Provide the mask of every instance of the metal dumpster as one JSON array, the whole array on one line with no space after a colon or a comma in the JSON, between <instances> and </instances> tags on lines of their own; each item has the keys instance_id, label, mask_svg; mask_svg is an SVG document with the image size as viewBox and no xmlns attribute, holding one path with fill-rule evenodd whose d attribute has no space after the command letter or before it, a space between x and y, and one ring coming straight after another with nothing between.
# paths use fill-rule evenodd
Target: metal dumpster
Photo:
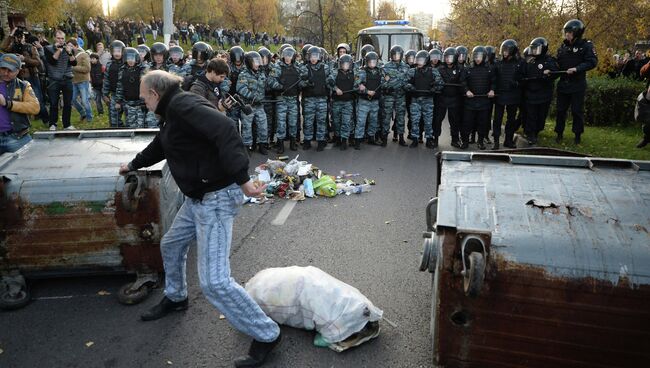
<instances>
[{"instance_id":1,"label":"metal dumpster","mask_svg":"<svg viewBox=\"0 0 650 368\"><path fill-rule=\"evenodd\" d=\"M159 246L160 239L170 225L183 199L164 161L152 167L120 176L118 172L120 163L127 162L153 139L158 129L137 130L97 130L53 132L39 132L34 135L34 140L17 152L0 156L0 277L0 308L9 309L22 307L30 300L25 277L51 277L86 274L125 273L137 273L137 280L121 288L117 296L121 302L129 304L137 303L146 297L150 287L158 283L159 275L163 270Z\"/></svg>"},{"instance_id":2,"label":"metal dumpster","mask_svg":"<svg viewBox=\"0 0 650 368\"><path fill-rule=\"evenodd\" d=\"M496 153L445 152L440 155L437 195L427 206L427 230L424 234L424 251L419 270L433 272L432 309L431 325L434 365L440 367L632 367L650 366L650 162L571 157L553 157Z\"/></svg>"}]
</instances>

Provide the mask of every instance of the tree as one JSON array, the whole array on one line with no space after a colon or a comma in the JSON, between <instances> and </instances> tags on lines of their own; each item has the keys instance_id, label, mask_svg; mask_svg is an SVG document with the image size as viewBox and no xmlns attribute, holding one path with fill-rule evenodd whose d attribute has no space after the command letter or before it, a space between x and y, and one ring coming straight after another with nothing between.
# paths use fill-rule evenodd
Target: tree
<instances>
[{"instance_id":1,"label":"tree","mask_svg":"<svg viewBox=\"0 0 650 368\"><path fill-rule=\"evenodd\" d=\"M392 2L386 1L382 1L379 5L376 11L376 15L377 19L389 20L404 19L405 12L405 8L402 6L395 6Z\"/></svg>"},{"instance_id":2,"label":"tree","mask_svg":"<svg viewBox=\"0 0 650 368\"><path fill-rule=\"evenodd\" d=\"M223 9L223 20L225 25L233 28L250 30L255 33L264 31L271 32L275 32L280 28L278 20L278 0L225 0L221 2Z\"/></svg>"}]
</instances>

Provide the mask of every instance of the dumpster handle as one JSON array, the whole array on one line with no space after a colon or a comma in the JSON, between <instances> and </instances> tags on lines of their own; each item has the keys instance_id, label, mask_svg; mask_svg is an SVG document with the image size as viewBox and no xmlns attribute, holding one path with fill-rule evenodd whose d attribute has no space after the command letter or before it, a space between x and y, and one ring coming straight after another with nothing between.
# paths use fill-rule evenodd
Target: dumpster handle
<instances>
[{"instance_id":1,"label":"dumpster handle","mask_svg":"<svg viewBox=\"0 0 650 368\"><path fill-rule=\"evenodd\" d=\"M146 177L143 175L139 175L134 171L128 173L125 177L125 181L122 193L122 205L127 211L132 212L137 209L138 201L143 190L143 187L146 187Z\"/></svg>"},{"instance_id":2,"label":"dumpster handle","mask_svg":"<svg viewBox=\"0 0 650 368\"><path fill-rule=\"evenodd\" d=\"M428 203L426 209L426 223L428 231L436 231L436 227L435 225L437 221L437 213L438 197L433 197ZM432 214L432 210L431 212L433 206L435 206L435 213Z\"/></svg>"},{"instance_id":3,"label":"dumpster handle","mask_svg":"<svg viewBox=\"0 0 650 368\"><path fill-rule=\"evenodd\" d=\"M485 267L487 256L487 251L483 239L476 235L467 235L463 240L461 244L461 255L463 267L461 273L463 277L463 288L466 295L473 298L477 296L480 293L485 275ZM470 254L466 256L466 246L469 248ZM469 262L469 268L467 265Z\"/></svg>"}]
</instances>

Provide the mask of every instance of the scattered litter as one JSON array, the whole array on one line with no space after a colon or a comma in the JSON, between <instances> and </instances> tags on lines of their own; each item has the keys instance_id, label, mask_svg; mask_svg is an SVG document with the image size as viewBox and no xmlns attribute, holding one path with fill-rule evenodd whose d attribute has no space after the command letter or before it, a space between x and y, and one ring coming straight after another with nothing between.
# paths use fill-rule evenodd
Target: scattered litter
<instances>
[{"instance_id":1,"label":"scattered litter","mask_svg":"<svg viewBox=\"0 0 650 368\"><path fill-rule=\"evenodd\" d=\"M403 240L403 243L408 243L408 240Z\"/></svg>"},{"instance_id":2,"label":"scattered litter","mask_svg":"<svg viewBox=\"0 0 650 368\"><path fill-rule=\"evenodd\" d=\"M388 220L390 221L385 221L385 224L390 225L392 222L392 220Z\"/></svg>"},{"instance_id":3,"label":"scattered litter","mask_svg":"<svg viewBox=\"0 0 650 368\"><path fill-rule=\"evenodd\" d=\"M280 324L308 330L316 330L318 333L314 341L315 346L322 346L340 352L368 341L378 336L380 331L379 322L382 318L384 312L378 308L357 289L312 266L304 267L293 266L281 268L271 268L260 271L246 283L246 290L268 316Z\"/></svg>"},{"instance_id":4,"label":"scattered litter","mask_svg":"<svg viewBox=\"0 0 650 368\"><path fill-rule=\"evenodd\" d=\"M328 175L311 163L299 160L298 155L290 161L288 156L280 156L277 161L269 159L255 168L255 175L250 178L258 185L267 185L264 195L257 198L251 198L244 196L244 203L263 204L277 196L288 200L303 201L307 198L314 198L318 196L331 198L343 194L347 195L371 192L370 186L375 185L375 180L366 178L361 179L361 173L349 173L345 171L340 171L338 176Z\"/></svg>"},{"instance_id":5,"label":"scattered litter","mask_svg":"<svg viewBox=\"0 0 650 368\"><path fill-rule=\"evenodd\" d=\"M101 296L104 296L111 295L111 293L107 291L103 290L100 290L97 294Z\"/></svg>"},{"instance_id":6,"label":"scattered litter","mask_svg":"<svg viewBox=\"0 0 650 368\"><path fill-rule=\"evenodd\" d=\"M220 320L224 320L226 317L222 314L220 314L219 317Z\"/></svg>"},{"instance_id":7,"label":"scattered litter","mask_svg":"<svg viewBox=\"0 0 650 368\"><path fill-rule=\"evenodd\" d=\"M89 341L85 343L85 346L89 348L90 347L94 345L94 342L93 341Z\"/></svg>"},{"instance_id":8,"label":"scattered litter","mask_svg":"<svg viewBox=\"0 0 650 368\"><path fill-rule=\"evenodd\" d=\"M168 360L166 362L167 365L173 365L172 361Z\"/></svg>"},{"instance_id":9,"label":"scattered litter","mask_svg":"<svg viewBox=\"0 0 650 368\"><path fill-rule=\"evenodd\" d=\"M0 354L3 354L4 350L0 348Z\"/></svg>"}]
</instances>

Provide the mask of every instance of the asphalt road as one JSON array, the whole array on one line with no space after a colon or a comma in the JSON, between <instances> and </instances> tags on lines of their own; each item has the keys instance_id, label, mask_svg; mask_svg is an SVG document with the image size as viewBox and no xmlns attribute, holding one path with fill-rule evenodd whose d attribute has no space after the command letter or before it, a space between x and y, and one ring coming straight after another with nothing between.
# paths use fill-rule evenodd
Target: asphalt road
<instances>
[{"instance_id":1,"label":"asphalt road","mask_svg":"<svg viewBox=\"0 0 650 368\"><path fill-rule=\"evenodd\" d=\"M283 327L283 341L268 359L267 367L430 367L432 363L429 330L431 288L431 275L417 271L421 249L421 233L425 229L424 210L428 199L434 195L436 166L434 152L421 145L415 150L392 143L386 148L363 145L361 151L348 150L344 152L329 147L323 152L299 150L300 159L309 161L327 173L336 174L343 170L377 180L372 192L358 195L311 199L297 203L282 226L270 224L288 201L279 199L273 203L245 205L235 223L231 260L232 276L242 284L260 270L271 267L312 265L357 288L384 312L385 317L396 323L396 328L382 322L380 337L344 353L314 347L312 332ZM121 285L132 279L126 276L38 280L30 283L34 301L21 310L0 313L0 367L231 367L233 359L247 351L251 339L232 328L201 294L196 273L195 253L191 251L188 261L190 309L153 322L141 322L138 315L160 300L162 290L155 290L151 298L137 306L123 306L117 302L115 294ZM263 156L256 154L252 157L253 165L265 161ZM442 142L442 148L450 148L447 139ZM112 295L98 295L99 291L108 291Z\"/></svg>"}]
</instances>

